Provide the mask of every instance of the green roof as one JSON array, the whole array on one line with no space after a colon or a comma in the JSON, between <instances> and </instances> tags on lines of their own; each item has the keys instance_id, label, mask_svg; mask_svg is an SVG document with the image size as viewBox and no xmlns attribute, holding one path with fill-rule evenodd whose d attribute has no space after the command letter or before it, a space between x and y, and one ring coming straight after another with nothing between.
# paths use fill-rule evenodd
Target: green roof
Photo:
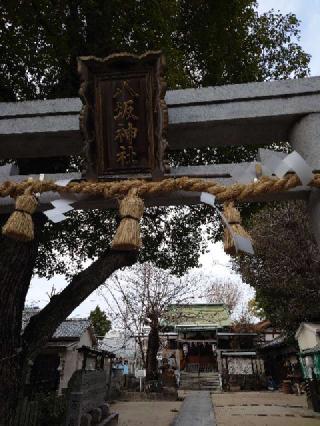
<instances>
[{"instance_id":1,"label":"green roof","mask_svg":"<svg viewBox=\"0 0 320 426\"><path fill-rule=\"evenodd\" d=\"M201 329L202 325L204 329L215 328L220 328L231 325L230 314L224 304L184 304L178 305L171 305L167 316L167 320L169 324L181 329L182 328L190 329L193 328Z\"/></svg>"}]
</instances>

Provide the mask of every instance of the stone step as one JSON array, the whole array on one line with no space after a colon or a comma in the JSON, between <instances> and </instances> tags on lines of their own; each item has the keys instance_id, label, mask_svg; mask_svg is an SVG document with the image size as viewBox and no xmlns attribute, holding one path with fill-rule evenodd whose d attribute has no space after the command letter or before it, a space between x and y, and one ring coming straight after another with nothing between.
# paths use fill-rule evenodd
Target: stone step
<instances>
[{"instance_id":1,"label":"stone step","mask_svg":"<svg viewBox=\"0 0 320 426\"><path fill-rule=\"evenodd\" d=\"M220 374L217 372L200 372L201 377L202 376L217 376ZM198 376L199 374L198 372L189 372L181 371L180 373L181 375L194 376Z\"/></svg>"},{"instance_id":2,"label":"stone step","mask_svg":"<svg viewBox=\"0 0 320 426\"><path fill-rule=\"evenodd\" d=\"M180 377L180 381L189 382L207 382L218 383L221 381L218 379L213 379L215 380L209 379L211 380L207 379L181 379Z\"/></svg>"},{"instance_id":3,"label":"stone step","mask_svg":"<svg viewBox=\"0 0 320 426\"><path fill-rule=\"evenodd\" d=\"M215 384L199 383L200 386L203 387L217 388L220 387L220 383Z\"/></svg>"},{"instance_id":4,"label":"stone step","mask_svg":"<svg viewBox=\"0 0 320 426\"><path fill-rule=\"evenodd\" d=\"M207 381L218 382L220 378L218 377L181 377L180 375L180 380L188 380L192 382L192 381L197 380Z\"/></svg>"},{"instance_id":5,"label":"stone step","mask_svg":"<svg viewBox=\"0 0 320 426\"><path fill-rule=\"evenodd\" d=\"M202 385L211 386L218 386L220 385L220 381L214 382L209 382L202 381L198 382Z\"/></svg>"},{"instance_id":6,"label":"stone step","mask_svg":"<svg viewBox=\"0 0 320 426\"><path fill-rule=\"evenodd\" d=\"M193 384L195 385L180 385L179 389L182 390L200 390L219 393L221 392L221 390L220 386L202 386L198 384Z\"/></svg>"},{"instance_id":7,"label":"stone step","mask_svg":"<svg viewBox=\"0 0 320 426\"><path fill-rule=\"evenodd\" d=\"M216 386L220 386L220 382L200 382L199 381L200 385L205 386L210 386L214 387Z\"/></svg>"},{"instance_id":8,"label":"stone step","mask_svg":"<svg viewBox=\"0 0 320 426\"><path fill-rule=\"evenodd\" d=\"M179 390L180 389L186 390L190 389L189 390L195 389L195 390L199 389L214 390L212 391L219 390L219 391L221 390L220 385L214 386L209 386L198 384L180 384Z\"/></svg>"},{"instance_id":9,"label":"stone step","mask_svg":"<svg viewBox=\"0 0 320 426\"><path fill-rule=\"evenodd\" d=\"M199 378L197 377L206 378L217 378L219 377L219 373L216 372L212 373L199 373L201 374L195 373L189 373L182 371L181 373L180 371L180 376L183 377Z\"/></svg>"},{"instance_id":10,"label":"stone step","mask_svg":"<svg viewBox=\"0 0 320 426\"><path fill-rule=\"evenodd\" d=\"M214 384L216 383L220 383L220 380L213 380L215 381L209 380L180 380L180 382L187 383L185 382L190 383L210 383Z\"/></svg>"},{"instance_id":11,"label":"stone step","mask_svg":"<svg viewBox=\"0 0 320 426\"><path fill-rule=\"evenodd\" d=\"M212 392L221 392L220 382L220 378L218 373L213 373L204 375L204 376L193 373L187 373L183 372L180 377L180 389L187 390L206 390Z\"/></svg>"},{"instance_id":12,"label":"stone step","mask_svg":"<svg viewBox=\"0 0 320 426\"><path fill-rule=\"evenodd\" d=\"M180 379L183 380L211 380L216 381L214 380L219 380L219 376L215 377L194 377L180 376Z\"/></svg>"},{"instance_id":13,"label":"stone step","mask_svg":"<svg viewBox=\"0 0 320 426\"><path fill-rule=\"evenodd\" d=\"M208 377L210 378L204 377L180 377L180 381L206 381L219 382L220 380L220 378L218 377Z\"/></svg>"}]
</instances>

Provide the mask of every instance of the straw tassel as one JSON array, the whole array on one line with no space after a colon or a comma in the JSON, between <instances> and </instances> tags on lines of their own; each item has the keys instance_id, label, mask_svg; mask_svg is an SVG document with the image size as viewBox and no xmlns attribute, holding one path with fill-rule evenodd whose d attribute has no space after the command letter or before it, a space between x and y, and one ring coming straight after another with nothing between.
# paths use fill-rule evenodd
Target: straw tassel
<instances>
[{"instance_id":1,"label":"straw tassel","mask_svg":"<svg viewBox=\"0 0 320 426\"><path fill-rule=\"evenodd\" d=\"M234 202L224 202L224 208L223 212L225 217L229 224L234 234L247 238L251 240L250 236L245 229L241 226L241 217L240 213L234 206ZM236 255L237 253L236 247L231 233L229 229L225 225L224 234L224 251L228 254L232 256Z\"/></svg>"},{"instance_id":2,"label":"straw tassel","mask_svg":"<svg viewBox=\"0 0 320 426\"><path fill-rule=\"evenodd\" d=\"M34 213L37 207L38 203L37 199L34 194L26 193L22 195L17 196L15 210L10 216L6 223L2 228L2 234L9 237L19 241L23 241L25 242L34 240L34 227L32 217L31 215Z\"/></svg>"},{"instance_id":3,"label":"straw tassel","mask_svg":"<svg viewBox=\"0 0 320 426\"><path fill-rule=\"evenodd\" d=\"M111 245L113 250L130 251L140 250L142 243L140 233L140 226L139 222L143 214L144 208L144 203L142 199L136 195L138 191L134 190L129 192L127 196L120 201L119 206L119 213L121 217L121 221L119 225Z\"/></svg>"}]
</instances>

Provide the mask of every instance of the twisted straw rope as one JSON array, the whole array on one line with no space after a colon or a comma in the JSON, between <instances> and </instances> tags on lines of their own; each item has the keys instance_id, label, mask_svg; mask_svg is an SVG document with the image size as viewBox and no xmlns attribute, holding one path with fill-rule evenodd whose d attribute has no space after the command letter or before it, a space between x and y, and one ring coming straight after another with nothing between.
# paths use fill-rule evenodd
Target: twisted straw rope
<instances>
[{"instance_id":1,"label":"twisted straw rope","mask_svg":"<svg viewBox=\"0 0 320 426\"><path fill-rule=\"evenodd\" d=\"M62 194L71 193L76 194L81 193L109 198L122 197L127 194L129 190L135 189L139 196L162 194L182 190L193 192L207 192L215 196L220 202L229 201L245 201L261 194L273 193L285 191L301 185L300 179L294 174L289 174L282 178L262 177L256 182L246 184L236 183L228 186L222 185L214 181L210 181L198 178L180 177L182 178L170 178L156 182L133 179L129 179L121 181L103 182L90 182L86 181L78 182L71 182L65 186L60 186L51 181L42 181L26 180L19 183L7 181L0 185L0 197L4 197L9 196L14 198L26 192L41 193L52 191ZM320 174L316 173L308 186L320 188Z\"/></svg>"}]
</instances>

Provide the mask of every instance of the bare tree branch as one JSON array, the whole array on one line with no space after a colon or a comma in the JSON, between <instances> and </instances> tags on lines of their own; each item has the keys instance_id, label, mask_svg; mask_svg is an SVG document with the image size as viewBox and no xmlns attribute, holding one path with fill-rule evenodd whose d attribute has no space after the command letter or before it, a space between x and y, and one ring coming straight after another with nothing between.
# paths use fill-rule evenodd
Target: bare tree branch
<instances>
[{"instance_id":1,"label":"bare tree branch","mask_svg":"<svg viewBox=\"0 0 320 426\"><path fill-rule=\"evenodd\" d=\"M242 291L237 284L227 279L223 280L217 279L209 285L208 290L207 300L212 303L223 303L228 309L232 314L236 308L239 304L241 300L242 296Z\"/></svg>"},{"instance_id":2,"label":"bare tree branch","mask_svg":"<svg viewBox=\"0 0 320 426\"><path fill-rule=\"evenodd\" d=\"M106 282L100 292L104 298L109 309L116 316L119 327L129 330L136 339L141 352L142 363L146 363L148 373L149 362L153 364L153 371L156 363L156 356L160 343L159 334L160 320L167 318L170 305L177 303L189 302L192 298L197 287L194 280L185 277L178 279L170 274L166 271L155 267L149 263L145 263L141 265L137 265L130 269L114 275L111 279ZM144 331L146 325L150 326L148 345L147 358L145 358L143 347L145 334ZM151 339L154 347L151 351L149 346Z\"/></svg>"}]
</instances>

